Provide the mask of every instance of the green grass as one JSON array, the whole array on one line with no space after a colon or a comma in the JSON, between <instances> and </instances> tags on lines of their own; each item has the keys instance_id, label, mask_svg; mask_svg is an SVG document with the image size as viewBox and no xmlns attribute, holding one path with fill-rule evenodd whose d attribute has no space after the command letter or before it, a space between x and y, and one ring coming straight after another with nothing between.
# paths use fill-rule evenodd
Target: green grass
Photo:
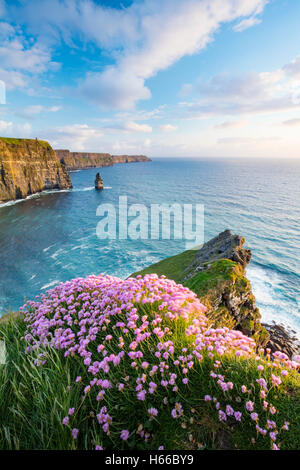
<instances>
[{"instance_id":1,"label":"green grass","mask_svg":"<svg viewBox=\"0 0 300 470\"><path fill-rule=\"evenodd\" d=\"M0 141L5 142L3 143L18 145L22 145L25 143L34 143L38 142L38 144L42 146L47 148L51 146L50 145L47 141L40 140L38 139L37 141L34 139L13 138L4 137L0 137Z\"/></svg>"},{"instance_id":2,"label":"green grass","mask_svg":"<svg viewBox=\"0 0 300 470\"><path fill-rule=\"evenodd\" d=\"M120 393L113 389L108 393L107 402L117 415L117 420L113 422L110 437L103 436L94 414L95 398L93 391L82 399L83 385L73 383L79 374L86 385L91 378L78 356L65 358L62 352L51 349L41 349L29 354L25 352L26 343L23 338L26 329L22 316L7 317L0 322L0 340L5 340L7 351L7 363L0 368L0 449L89 449L98 444L106 448L117 449L131 448L140 449L156 449L163 444L166 449L236 449L267 449L271 446L265 438L257 437L253 421L247 418L240 424L230 420L226 423L220 423L214 405L204 402L203 397L208 393L217 397L223 410L228 402L235 409L244 410L246 399L256 401L256 409L263 415L257 399L258 392L256 362L251 359L241 359L229 354L222 356L219 372L235 384L233 390L225 395L209 376L214 362L206 356L189 374L189 382L187 386L181 384L177 393L159 391L146 403L136 401L134 388L127 387L120 399ZM289 432L282 431L278 438L282 449L298 449L300 440L300 379L298 373L291 373L279 390L271 389L267 399L278 408L276 419L280 426L287 420L291 424ZM133 431L127 443L123 443L119 438L120 430L125 429L136 430L142 423L144 430L155 434L150 442L146 443ZM177 323L172 332L172 339L178 351L187 346L190 340L183 334L185 326L183 321ZM62 419L73 405L76 409L75 426L81 430L77 441L71 437L71 427L62 426ZM130 369L130 360L121 367L114 368L108 378L114 383L122 382ZM177 400L181 402L185 412L182 419L174 420L169 413ZM150 364L154 364L153 353L154 345L151 341L142 346L144 357ZM147 409L150 405L159 409L159 418L152 421L147 420ZM33 362L40 352L45 353L46 365L38 367ZM250 391L243 396L240 392L240 387L245 383ZM116 339L109 344L108 353L116 350ZM151 313L149 307L140 306L140 314ZM271 371L266 370L264 376L270 376ZM163 404L163 398L168 398L168 404ZM104 403L99 402L98 410ZM255 444L251 443L251 438L255 439ZM129 336L125 342L132 341Z\"/></svg>"},{"instance_id":3,"label":"green grass","mask_svg":"<svg viewBox=\"0 0 300 470\"><path fill-rule=\"evenodd\" d=\"M139 275L145 276L143 275L148 274L155 273L159 276L164 275L168 278L173 280L178 283L182 283L185 276L184 272L187 267L193 262L196 252L195 250L187 250L177 255L167 258L144 269L138 272L132 274L131 277L135 277Z\"/></svg>"}]
</instances>

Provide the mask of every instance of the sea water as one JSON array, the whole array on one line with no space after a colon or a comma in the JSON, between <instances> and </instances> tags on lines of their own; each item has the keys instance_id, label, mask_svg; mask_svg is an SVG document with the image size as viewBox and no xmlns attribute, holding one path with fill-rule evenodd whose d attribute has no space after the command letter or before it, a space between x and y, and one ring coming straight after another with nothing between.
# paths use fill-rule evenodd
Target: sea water
<instances>
[{"instance_id":1,"label":"sea water","mask_svg":"<svg viewBox=\"0 0 300 470\"><path fill-rule=\"evenodd\" d=\"M300 203L300 162L295 160L241 159L155 159L150 163L121 164L99 169L106 189L97 192L93 185L98 169L89 169L70 173L74 189L60 192L50 191L33 196L25 200L3 204L0 208L0 311L15 310L23 304L25 299L31 299L62 281L91 274L106 273L124 278L136 271L185 249L185 242L176 240L102 240L97 237L96 228L100 218L95 214L100 203L118 205L119 196L127 196L128 204L137 203L146 205L166 203L193 204L204 204L204 233L206 241L227 228L246 237L246 246L252 250L252 261L246 270L264 320L280 322L294 329L300 337Z\"/></svg>"}]
</instances>

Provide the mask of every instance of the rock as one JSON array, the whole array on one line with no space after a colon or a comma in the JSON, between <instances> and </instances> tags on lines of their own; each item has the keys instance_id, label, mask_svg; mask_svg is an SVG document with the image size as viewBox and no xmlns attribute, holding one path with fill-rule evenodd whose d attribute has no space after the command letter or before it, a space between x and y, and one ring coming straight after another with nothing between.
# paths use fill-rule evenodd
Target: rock
<instances>
[{"instance_id":1,"label":"rock","mask_svg":"<svg viewBox=\"0 0 300 470\"><path fill-rule=\"evenodd\" d=\"M96 174L95 183L95 189L98 190L103 190L103 181L99 172Z\"/></svg>"},{"instance_id":2,"label":"rock","mask_svg":"<svg viewBox=\"0 0 300 470\"><path fill-rule=\"evenodd\" d=\"M61 164L52 148L48 142L35 139L26 139L4 138L0 137L0 202L24 198L32 194L48 189L67 189L72 187L69 174L65 166Z\"/></svg>"},{"instance_id":3,"label":"rock","mask_svg":"<svg viewBox=\"0 0 300 470\"><path fill-rule=\"evenodd\" d=\"M196 253L192 267L195 266L187 276L187 278L192 276L194 272L202 270L204 264L221 259L228 259L238 263L245 269L251 258L251 250L243 248L245 240L241 235L233 235L230 230L225 230L202 246Z\"/></svg>"},{"instance_id":4,"label":"rock","mask_svg":"<svg viewBox=\"0 0 300 470\"><path fill-rule=\"evenodd\" d=\"M115 164L119 163L142 162L151 161L148 157L141 155L134 156L122 155L112 155L108 153L75 152L71 152L68 150L59 149L55 151L57 156L61 163L63 163L70 171L80 169L92 168L101 167L112 166Z\"/></svg>"},{"instance_id":5,"label":"rock","mask_svg":"<svg viewBox=\"0 0 300 470\"><path fill-rule=\"evenodd\" d=\"M195 254L194 260L185 270L184 284L191 287L197 294L200 299L207 307L207 314L213 321L215 326L226 325L231 328L238 329L248 336L253 336L260 345L265 345L269 335L260 322L261 316L255 301L250 282L246 276L245 269L251 258L251 251L243 247L245 240L242 236L232 234L230 230L225 230L202 246Z\"/></svg>"},{"instance_id":6,"label":"rock","mask_svg":"<svg viewBox=\"0 0 300 470\"><path fill-rule=\"evenodd\" d=\"M293 332L281 324L277 324L274 322L271 324L262 324L269 333L269 339L265 347L270 349L273 354L276 351L280 351L286 354L291 359L295 357L300 354L300 343L297 337L293 333Z\"/></svg>"}]
</instances>

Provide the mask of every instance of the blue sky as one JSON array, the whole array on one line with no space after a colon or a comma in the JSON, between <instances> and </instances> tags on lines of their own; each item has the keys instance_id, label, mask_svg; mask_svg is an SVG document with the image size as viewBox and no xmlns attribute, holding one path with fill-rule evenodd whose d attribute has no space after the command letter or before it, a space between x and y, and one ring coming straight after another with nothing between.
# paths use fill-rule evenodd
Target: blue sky
<instances>
[{"instance_id":1,"label":"blue sky","mask_svg":"<svg viewBox=\"0 0 300 470\"><path fill-rule=\"evenodd\" d=\"M56 148L68 148L75 151L105 151L113 153L143 153L150 156L227 157L300 157L300 1L290 0L138 0L133 1L101 0L0 0L0 112L0 135L46 139ZM6 90L6 103L3 98L3 86Z\"/></svg>"}]
</instances>

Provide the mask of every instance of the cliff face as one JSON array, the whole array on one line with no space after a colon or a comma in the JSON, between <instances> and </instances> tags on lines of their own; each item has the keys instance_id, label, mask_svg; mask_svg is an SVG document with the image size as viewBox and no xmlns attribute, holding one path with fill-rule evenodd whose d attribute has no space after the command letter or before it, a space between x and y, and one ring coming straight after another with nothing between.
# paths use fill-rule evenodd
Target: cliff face
<instances>
[{"instance_id":1,"label":"cliff face","mask_svg":"<svg viewBox=\"0 0 300 470\"><path fill-rule=\"evenodd\" d=\"M200 300L208 308L206 313L214 327L224 326L241 330L244 334L254 337L258 343L265 345L269 337L268 333L260 322L261 316L259 310L256 306L250 283L246 276L245 269L251 257L251 251L243 248L244 238L237 235L232 235L228 229L202 246L201 250L190 250L157 263L134 275L152 273L163 274L188 287L195 292Z\"/></svg>"},{"instance_id":2,"label":"cliff face","mask_svg":"<svg viewBox=\"0 0 300 470\"><path fill-rule=\"evenodd\" d=\"M114 155L112 156L114 164L115 163L126 163L143 162L147 162L152 160L148 157L143 155Z\"/></svg>"},{"instance_id":3,"label":"cliff face","mask_svg":"<svg viewBox=\"0 0 300 470\"><path fill-rule=\"evenodd\" d=\"M93 153L75 152L71 152L68 150L55 150L57 156L61 163L65 164L68 170L87 169L87 168L100 167L111 166L118 163L144 162L151 161L148 157L141 155L136 156L120 155L113 156L108 153Z\"/></svg>"},{"instance_id":4,"label":"cliff face","mask_svg":"<svg viewBox=\"0 0 300 470\"><path fill-rule=\"evenodd\" d=\"M55 150L56 155L60 162L66 165L67 169L70 170L82 169L89 168L98 167L113 166L113 160L111 155L107 153L91 153L71 152L68 150Z\"/></svg>"},{"instance_id":5,"label":"cliff face","mask_svg":"<svg viewBox=\"0 0 300 470\"><path fill-rule=\"evenodd\" d=\"M70 177L64 165L60 163L54 151L48 142L44 141L27 139L20 139L0 138L0 202L24 198L29 195L48 189L67 189L72 187Z\"/></svg>"}]
</instances>

